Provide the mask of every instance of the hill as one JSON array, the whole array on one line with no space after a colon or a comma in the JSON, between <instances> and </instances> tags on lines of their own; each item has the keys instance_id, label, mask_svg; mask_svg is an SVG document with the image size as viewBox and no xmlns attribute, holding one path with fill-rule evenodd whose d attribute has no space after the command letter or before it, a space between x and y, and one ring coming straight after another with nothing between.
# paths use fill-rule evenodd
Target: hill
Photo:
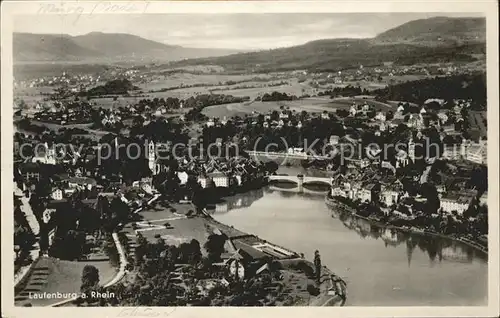
<instances>
[{"instance_id":1,"label":"hill","mask_svg":"<svg viewBox=\"0 0 500 318\"><path fill-rule=\"evenodd\" d=\"M278 71L282 70L299 69L330 71L335 71L355 67L361 64L366 66L377 65L389 61L399 64L413 64L418 61L425 62L475 61L475 54L485 54L485 18L447 18L439 17L412 21L390 30L370 39L328 39L309 42L303 45L257 52L235 54L227 56L178 62L179 65L192 64L216 64L232 70Z\"/></svg>"},{"instance_id":2,"label":"hill","mask_svg":"<svg viewBox=\"0 0 500 318\"><path fill-rule=\"evenodd\" d=\"M14 33L13 40L13 56L15 62L34 61L82 61L103 62L107 61L114 62L135 60L140 61L171 61L189 58L198 58L225 55L238 52L237 50L191 48L169 45L145 39L135 35L110 33L93 32L89 34L78 36L47 34Z\"/></svg>"},{"instance_id":3,"label":"hill","mask_svg":"<svg viewBox=\"0 0 500 318\"><path fill-rule=\"evenodd\" d=\"M434 18L415 20L404 24L384 32L375 37L375 42L384 43L390 43L401 42L422 44L427 43L439 44L442 43L450 43L463 44L469 42L486 42L486 20L483 18L461 18L439 17Z\"/></svg>"},{"instance_id":4,"label":"hill","mask_svg":"<svg viewBox=\"0 0 500 318\"><path fill-rule=\"evenodd\" d=\"M90 57L98 57L101 53L78 45L71 37L66 35L46 34L42 35L25 33L14 33L13 38L13 57L15 61L44 60L48 60L52 59L56 60L85 58Z\"/></svg>"}]
</instances>

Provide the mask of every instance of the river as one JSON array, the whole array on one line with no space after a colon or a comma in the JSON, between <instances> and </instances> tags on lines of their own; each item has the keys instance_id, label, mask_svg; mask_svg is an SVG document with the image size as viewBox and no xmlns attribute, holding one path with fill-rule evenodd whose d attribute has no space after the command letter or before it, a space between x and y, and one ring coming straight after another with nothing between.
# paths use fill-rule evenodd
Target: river
<instances>
[{"instance_id":1,"label":"river","mask_svg":"<svg viewBox=\"0 0 500 318\"><path fill-rule=\"evenodd\" d=\"M376 227L363 220L331 210L324 204L324 194L307 194L290 192L294 186L287 186L289 192L277 191L277 185L228 198L225 203L218 205L212 216L219 221L301 253L311 260L315 249L320 251L323 264L345 279L348 285L348 298L346 306L462 306L487 305L487 256L465 245L446 239L416 235Z\"/></svg>"}]
</instances>

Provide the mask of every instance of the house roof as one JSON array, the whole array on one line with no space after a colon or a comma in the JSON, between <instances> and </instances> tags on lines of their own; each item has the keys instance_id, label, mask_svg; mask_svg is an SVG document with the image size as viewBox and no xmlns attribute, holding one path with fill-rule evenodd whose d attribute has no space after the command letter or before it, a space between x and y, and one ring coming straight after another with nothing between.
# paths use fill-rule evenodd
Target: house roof
<instances>
[{"instance_id":1,"label":"house roof","mask_svg":"<svg viewBox=\"0 0 500 318\"><path fill-rule=\"evenodd\" d=\"M97 183L95 179L86 177L72 177L68 179L68 182L72 183L83 184L89 184L94 185Z\"/></svg>"},{"instance_id":2,"label":"house roof","mask_svg":"<svg viewBox=\"0 0 500 318\"><path fill-rule=\"evenodd\" d=\"M40 164L38 163L27 162L20 165L20 168L21 172L39 172L40 166Z\"/></svg>"},{"instance_id":3,"label":"house roof","mask_svg":"<svg viewBox=\"0 0 500 318\"><path fill-rule=\"evenodd\" d=\"M474 197L474 195L461 192L449 192L444 195L441 199L443 201L453 201L462 204L470 204Z\"/></svg>"},{"instance_id":4,"label":"house roof","mask_svg":"<svg viewBox=\"0 0 500 318\"><path fill-rule=\"evenodd\" d=\"M376 184L374 183L369 183L367 184L363 187L367 190L371 190L370 191L375 188Z\"/></svg>"}]
</instances>

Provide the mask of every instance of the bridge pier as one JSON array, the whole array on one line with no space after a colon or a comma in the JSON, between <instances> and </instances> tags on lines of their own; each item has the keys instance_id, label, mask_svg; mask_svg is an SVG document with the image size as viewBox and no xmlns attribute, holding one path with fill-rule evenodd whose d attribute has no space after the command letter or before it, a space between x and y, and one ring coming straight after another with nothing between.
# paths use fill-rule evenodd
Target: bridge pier
<instances>
[{"instance_id":1,"label":"bridge pier","mask_svg":"<svg viewBox=\"0 0 500 318\"><path fill-rule=\"evenodd\" d=\"M298 177L297 175L298 183L297 181L299 192L302 193L303 191L304 176L303 175L299 175Z\"/></svg>"}]
</instances>

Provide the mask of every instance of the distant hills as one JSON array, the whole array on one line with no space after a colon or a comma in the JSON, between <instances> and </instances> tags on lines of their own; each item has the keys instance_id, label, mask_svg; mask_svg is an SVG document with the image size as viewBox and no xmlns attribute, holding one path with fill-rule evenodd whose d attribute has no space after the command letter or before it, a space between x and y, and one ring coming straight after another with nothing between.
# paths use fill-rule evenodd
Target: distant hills
<instances>
[{"instance_id":1,"label":"distant hills","mask_svg":"<svg viewBox=\"0 0 500 318\"><path fill-rule=\"evenodd\" d=\"M59 61L124 62L128 61L159 62L176 61L174 65L218 64L229 70L277 71L293 69L328 70L333 71L365 65L378 65L384 62L393 62L399 64L412 64L421 62L472 61L485 56L486 31L485 18L460 18L437 17L412 21L389 30L369 39L328 39L309 42L303 45L263 51L245 53L235 50L188 48L160 43L129 34L113 34L94 32L80 36L16 33L13 38L14 62L31 61Z\"/></svg>"},{"instance_id":2,"label":"distant hills","mask_svg":"<svg viewBox=\"0 0 500 318\"><path fill-rule=\"evenodd\" d=\"M484 58L486 37L485 18L459 18L437 17L412 21L382 33L373 38L365 39L328 39L309 42L303 45L264 51L236 54L214 58L183 61L177 65L192 64L218 64L229 70L242 70L252 69L258 71L275 71L297 69L335 71L359 66L378 65L384 62L393 62L397 64L410 64L428 62L465 61L473 61L477 58Z\"/></svg>"},{"instance_id":3,"label":"distant hills","mask_svg":"<svg viewBox=\"0 0 500 318\"><path fill-rule=\"evenodd\" d=\"M486 42L486 22L485 18L462 18L434 17L434 18L414 20L384 32L375 37L374 42L383 43L415 43L420 45L427 44L463 44L469 42Z\"/></svg>"},{"instance_id":4,"label":"distant hills","mask_svg":"<svg viewBox=\"0 0 500 318\"><path fill-rule=\"evenodd\" d=\"M179 46L169 45L145 39L138 36L127 34L93 32L79 36L45 34L13 33L13 56L15 62L42 61L90 61L94 62L105 61L113 62L128 61L170 61L188 58L198 58L225 55L239 52L237 50L217 49L187 48Z\"/></svg>"}]
</instances>

